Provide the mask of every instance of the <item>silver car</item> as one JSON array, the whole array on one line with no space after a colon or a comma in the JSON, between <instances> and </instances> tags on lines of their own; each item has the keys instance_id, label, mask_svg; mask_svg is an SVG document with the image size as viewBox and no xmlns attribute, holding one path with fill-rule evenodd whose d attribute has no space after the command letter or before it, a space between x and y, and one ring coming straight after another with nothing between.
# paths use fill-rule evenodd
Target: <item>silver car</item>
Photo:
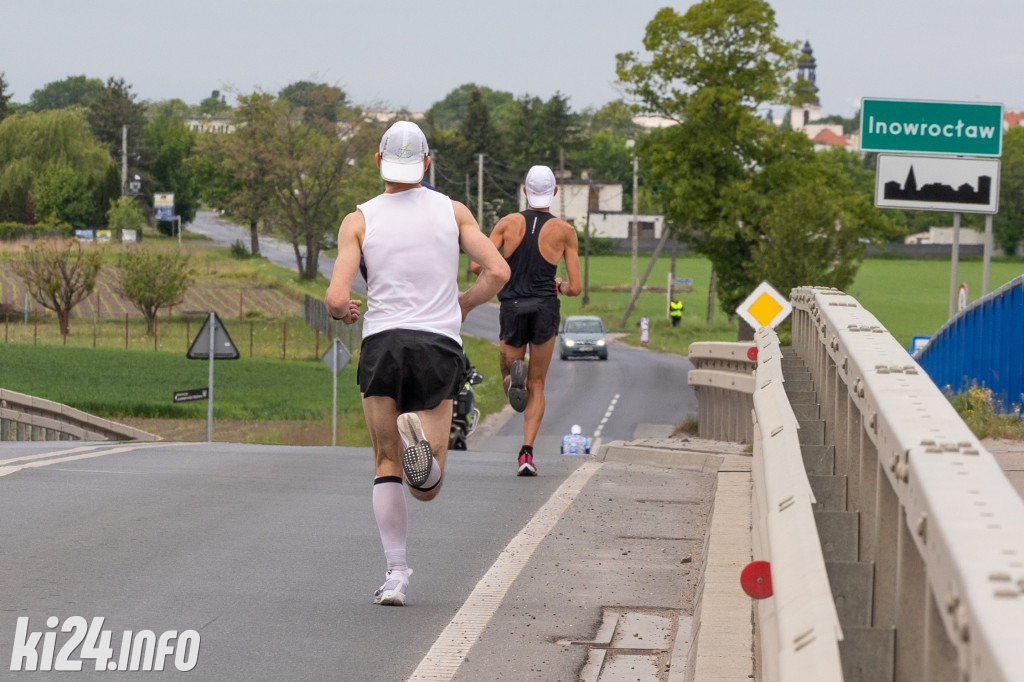
<instances>
[{"instance_id":1,"label":"silver car","mask_svg":"<svg viewBox=\"0 0 1024 682\"><path fill-rule=\"evenodd\" d=\"M596 357L601 360L607 360L608 354L606 331L600 318L596 316L580 316L568 316L563 326L560 330L558 346L560 360L566 360L571 357Z\"/></svg>"}]
</instances>

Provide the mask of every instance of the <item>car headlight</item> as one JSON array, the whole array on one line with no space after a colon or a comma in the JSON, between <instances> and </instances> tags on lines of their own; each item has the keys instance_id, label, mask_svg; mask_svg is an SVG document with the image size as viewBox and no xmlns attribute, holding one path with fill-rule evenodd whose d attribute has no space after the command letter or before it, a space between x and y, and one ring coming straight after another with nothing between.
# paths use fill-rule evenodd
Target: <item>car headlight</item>
<instances>
[{"instance_id":1,"label":"car headlight","mask_svg":"<svg viewBox=\"0 0 1024 682\"><path fill-rule=\"evenodd\" d=\"M605 339L597 339L596 344L597 346L601 347L605 346Z\"/></svg>"},{"instance_id":2,"label":"car headlight","mask_svg":"<svg viewBox=\"0 0 1024 682\"><path fill-rule=\"evenodd\" d=\"M565 347L574 347L575 343L576 342L572 339L568 338L564 338L563 340Z\"/></svg>"}]
</instances>

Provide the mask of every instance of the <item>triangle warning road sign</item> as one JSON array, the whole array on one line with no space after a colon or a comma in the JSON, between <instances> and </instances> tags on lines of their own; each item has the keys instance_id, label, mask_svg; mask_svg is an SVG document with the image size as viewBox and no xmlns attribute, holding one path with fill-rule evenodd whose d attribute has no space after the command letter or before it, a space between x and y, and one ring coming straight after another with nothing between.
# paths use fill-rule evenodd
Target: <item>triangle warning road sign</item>
<instances>
[{"instance_id":1,"label":"triangle warning road sign","mask_svg":"<svg viewBox=\"0 0 1024 682\"><path fill-rule=\"evenodd\" d=\"M211 315L214 322L213 340L214 344L214 359L238 359L240 355L219 317L216 313L212 313L206 320L186 354L188 359L210 359L210 327Z\"/></svg>"}]
</instances>

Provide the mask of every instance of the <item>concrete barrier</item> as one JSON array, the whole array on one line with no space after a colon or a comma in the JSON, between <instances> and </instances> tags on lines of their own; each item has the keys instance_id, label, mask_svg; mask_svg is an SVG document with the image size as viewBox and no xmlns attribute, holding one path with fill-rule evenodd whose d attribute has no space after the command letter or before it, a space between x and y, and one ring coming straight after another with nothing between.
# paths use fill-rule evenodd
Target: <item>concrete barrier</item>
<instances>
[{"instance_id":1,"label":"concrete barrier","mask_svg":"<svg viewBox=\"0 0 1024 682\"><path fill-rule=\"evenodd\" d=\"M0 441L61 440L112 441L130 440L157 441L159 437L136 428L91 415L63 404L5 389L0 389Z\"/></svg>"},{"instance_id":2,"label":"concrete barrier","mask_svg":"<svg viewBox=\"0 0 1024 682\"><path fill-rule=\"evenodd\" d=\"M969 429L934 383L884 327L852 297L833 289L802 287L793 290L793 347L809 369L819 396L826 443L835 448L835 475L843 482L846 512L856 520L855 547L849 548L854 562L873 564L873 581L866 582L867 616L871 627L895 629L894 680L1019 680L1024 669L1024 505L995 461Z\"/></svg>"}]
</instances>

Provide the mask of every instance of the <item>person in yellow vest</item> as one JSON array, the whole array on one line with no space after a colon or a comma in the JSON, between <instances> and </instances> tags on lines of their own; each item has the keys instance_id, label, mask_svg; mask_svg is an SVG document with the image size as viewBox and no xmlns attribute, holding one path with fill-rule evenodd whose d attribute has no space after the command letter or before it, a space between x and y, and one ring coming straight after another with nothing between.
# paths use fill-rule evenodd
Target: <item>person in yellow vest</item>
<instances>
[{"instance_id":1,"label":"person in yellow vest","mask_svg":"<svg viewBox=\"0 0 1024 682\"><path fill-rule=\"evenodd\" d=\"M669 305L669 316L673 327L678 326L681 320L682 314L684 307L677 297L673 297Z\"/></svg>"}]
</instances>

